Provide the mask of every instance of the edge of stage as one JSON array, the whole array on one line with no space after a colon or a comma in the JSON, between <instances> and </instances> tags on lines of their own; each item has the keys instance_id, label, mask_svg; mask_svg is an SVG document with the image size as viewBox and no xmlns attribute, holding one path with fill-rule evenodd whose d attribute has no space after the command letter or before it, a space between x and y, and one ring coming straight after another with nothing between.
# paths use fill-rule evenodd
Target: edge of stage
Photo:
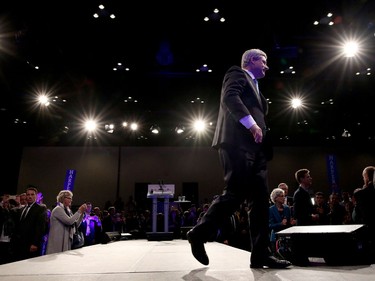
<instances>
[{"instance_id":1,"label":"edge of stage","mask_svg":"<svg viewBox=\"0 0 375 281\"><path fill-rule=\"evenodd\" d=\"M145 280L167 281L172 280L206 280L210 281L231 280L263 280L272 281L281 280L285 281L334 280L341 281L345 280L372 281L375 275L375 265L335 266L329 266L319 259L312 260L312 266L306 267L291 266L287 269L250 269L249 264L251 253L216 242L209 242L205 244L206 250L211 262L208 266L204 266L194 259L191 253L190 246L187 240L178 239L167 241L151 241L143 240L122 240L104 244L100 244L79 249L6 264L0 266L0 280L5 281L27 280L32 281L58 281L75 280L94 281L130 280L134 281Z\"/></svg>"}]
</instances>

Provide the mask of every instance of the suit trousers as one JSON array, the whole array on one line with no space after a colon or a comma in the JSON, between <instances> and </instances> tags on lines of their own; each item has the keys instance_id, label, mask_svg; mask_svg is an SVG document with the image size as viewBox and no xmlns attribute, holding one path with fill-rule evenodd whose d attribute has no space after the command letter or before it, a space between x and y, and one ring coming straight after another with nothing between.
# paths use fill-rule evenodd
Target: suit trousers
<instances>
[{"instance_id":1,"label":"suit trousers","mask_svg":"<svg viewBox=\"0 0 375 281\"><path fill-rule=\"evenodd\" d=\"M236 148L232 147L227 147L218 149L221 164L223 168L224 174L225 187L223 193L214 200L194 230L201 238L202 242L208 242L217 232L226 218L233 214L240 206L246 199L250 206L249 219L250 226L251 252L251 263L261 263L263 259L270 255L269 242L268 212L269 204L269 195L267 179L267 161L264 153L260 150L254 153Z\"/></svg>"}]
</instances>

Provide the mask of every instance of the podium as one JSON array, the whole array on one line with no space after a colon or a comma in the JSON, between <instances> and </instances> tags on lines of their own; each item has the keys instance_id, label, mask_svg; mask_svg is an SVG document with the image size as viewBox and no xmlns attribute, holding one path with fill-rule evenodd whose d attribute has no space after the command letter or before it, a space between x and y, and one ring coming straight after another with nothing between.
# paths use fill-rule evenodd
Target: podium
<instances>
[{"instance_id":1,"label":"podium","mask_svg":"<svg viewBox=\"0 0 375 281\"><path fill-rule=\"evenodd\" d=\"M149 184L148 189L147 198L152 198L152 232L147 232L147 240L152 241L173 240L173 232L169 232L169 199L174 197L174 185L170 184ZM157 208L159 199L162 199L164 202L164 232L157 232L157 215L158 211Z\"/></svg>"}]
</instances>

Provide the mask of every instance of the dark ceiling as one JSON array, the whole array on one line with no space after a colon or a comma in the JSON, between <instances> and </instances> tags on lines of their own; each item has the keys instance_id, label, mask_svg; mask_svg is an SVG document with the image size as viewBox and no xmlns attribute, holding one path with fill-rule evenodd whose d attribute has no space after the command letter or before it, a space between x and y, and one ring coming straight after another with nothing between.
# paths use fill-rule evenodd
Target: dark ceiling
<instances>
[{"instance_id":1,"label":"dark ceiling","mask_svg":"<svg viewBox=\"0 0 375 281\"><path fill-rule=\"evenodd\" d=\"M231 65L239 65L242 54L246 49L259 48L267 52L270 69L260 83L261 90L270 102L269 123L275 145L375 144L374 120L375 16L375 1L294 1L228 1L92 1L23 1L13 0L0 6L0 106L1 126L9 132L8 140L22 145L83 145L87 144L112 145L210 145L215 124L222 78L225 72ZM347 58L340 55L341 46L346 39L360 40L359 57ZM192 117L203 117L212 123L207 134L197 135L188 128ZM84 134L81 125L83 119L89 117L98 119L101 131L91 135ZM35 98L41 92L57 98L47 107L38 106ZM135 133L120 127L123 121L138 121L141 129ZM291 97L300 97L305 105L299 110L291 109L289 102ZM161 133L155 137L149 130L152 124L160 125ZM104 131L104 124L115 123L115 130L111 134ZM175 127L182 124L187 130L184 134L176 135ZM99 4L104 4L105 10L98 9ZM346 129L349 138L341 136ZM326 17L329 12L334 13L331 18ZM94 18L93 13L99 13L99 18ZM320 21L318 26L313 25L314 21ZM226 22L219 22L222 16ZM209 22L203 20L207 15ZM218 15L213 12L217 7ZM335 24L329 25L331 19Z\"/></svg>"}]
</instances>

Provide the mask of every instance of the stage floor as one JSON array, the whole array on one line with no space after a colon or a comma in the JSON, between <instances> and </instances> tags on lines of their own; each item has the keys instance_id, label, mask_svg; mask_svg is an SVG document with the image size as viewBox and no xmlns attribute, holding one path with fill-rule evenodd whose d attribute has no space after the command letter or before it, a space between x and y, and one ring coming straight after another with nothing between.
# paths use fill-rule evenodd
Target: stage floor
<instances>
[{"instance_id":1,"label":"stage floor","mask_svg":"<svg viewBox=\"0 0 375 281\"><path fill-rule=\"evenodd\" d=\"M210 259L210 266L204 266L194 259L191 253L190 246L187 240L154 241L142 240L126 240L91 246L79 249L6 264L0 266L0 281L17 281L21 280L34 281L74 281L79 280L86 281L143 280L154 281L199 280L218 281L223 280L248 281L255 280L310 281L322 280L345 281L373 281L375 274L375 265L339 266L328 266L318 259L313 260L312 266L306 267L291 266L287 269L249 269L250 252L241 250L215 242L205 243L207 253Z\"/></svg>"}]
</instances>

